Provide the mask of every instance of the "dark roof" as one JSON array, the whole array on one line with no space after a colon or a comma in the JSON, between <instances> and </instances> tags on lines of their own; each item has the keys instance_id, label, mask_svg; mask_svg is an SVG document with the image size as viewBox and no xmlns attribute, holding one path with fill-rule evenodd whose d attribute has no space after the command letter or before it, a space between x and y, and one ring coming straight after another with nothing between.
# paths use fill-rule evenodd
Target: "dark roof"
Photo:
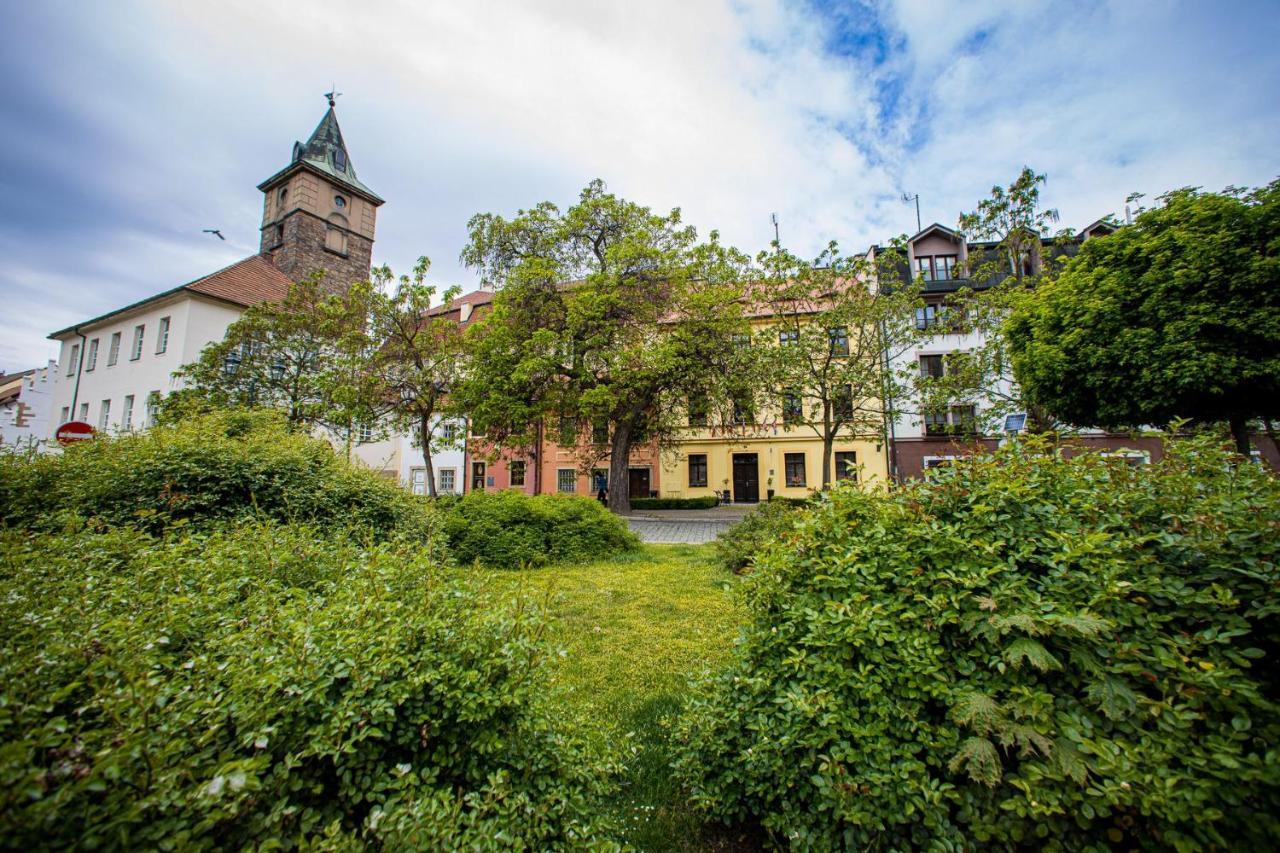
<instances>
[{"instance_id":1,"label":"dark roof","mask_svg":"<svg viewBox=\"0 0 1280 853\"><path fill-rule=\"evenodd\" d=\"M259 190L264 190L287 175L304 168L312 170L337 183L343 185L377 205L384 201L358 179L343 139L334 108L330 107L306 143L295 142L291 163L259 185Z\"/></svg>"},{"instance_id":2,"label":"dark roof","mask_svg":"<svg viewBox=\"0 0 1280 853\"><path fill-rule=\"evenodd\" d=\"M185 291L199 294L244 307L266 301L279 301L284 298L293 282L262 255L253 255L203 277L67 328L52 333L47 337L54 339L66 334L96 325L110 318Z\"/></svg>"}]
</instances>

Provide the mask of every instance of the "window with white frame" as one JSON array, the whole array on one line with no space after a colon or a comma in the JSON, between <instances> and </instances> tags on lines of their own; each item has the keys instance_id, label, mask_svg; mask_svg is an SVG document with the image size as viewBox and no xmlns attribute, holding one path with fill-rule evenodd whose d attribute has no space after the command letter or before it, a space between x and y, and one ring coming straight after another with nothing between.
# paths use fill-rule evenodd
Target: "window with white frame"
<instances>
[{"instance_id":1,"label":"window with white frame","mask_svg":"<svg viewBox=\"0 0 1280 853\"><path fill-rule=\"evenodd\" d=\"M156 354L162 354L166 352L169 335L171 318L167 316L160 319L157 335L157 341Z\"/></svg>"},{"instance_id":2,"label":"window with white frame","mask_svg":"<svg viewBox=\"0 0 1280 853\"><path fill-rule=\"evenodd\" d=\"M96 367L100 341L100 338L94 338L89 343L87 353L85 371L93 371Z\"/></svg>"},{"instance_id":3,"label":"window with white frame","mask_svg":"<svg viewBox=\"0 0 1280 853\"><path fill-rule=\"evenodd\" d=\"M355 439L357 443L367 443L373 441L373 430L372 425L365 423L361 423L356 426L355 433Z\"/></svg>"},{"instance_id":4,"label":"window with white frame","mask_svg":"<svg viewBox=\"0 0 1280 853\"><path fill-rule=\"evenodd\" d=\"M121 414L121 429L128 430L132 428L132 417L133 413L135 396L133 394L124 396Z\"/></svg>"},{"instance_id":5,"label":"window with white frame","mask_svg":"<svg viewBox=\"0 0 1280 853\"><path fill-rule=\"evenodd\" d=\"M425 468L411 468L410 473L411 490L414 495L426 495L426 475Z\"/></svg>"},{"instance_id":6,"label":"window with white frame","mask_svg":"<svg viewBox=\"0 0 1280 853\"><path fill-rule=\"evenodd\" d=\"M557 490L562 493L572 494L576 493L577 469L557 469Z\"/></svg>"},{"instance_id":7,"label":"window with white frame","mask_svg":"<svg viewBox=\"0 0 1280 853\"><path fill-rule=\"evenodd\" d=\"M131 361L141 359L144 337L145 325L137 325L134 329L134 335L130 359Z\"/></svg>"},{"instance_id":8,"label":"window with white frame","mask_svg":"<svg viewBox=\"0 0 1280 853\"><path fill-rule=\"evenodd\" d=\"M70 376L75 374L80 353L80 346L78 343L71 346L67 369L67 375Z\"/></svg>"},{"instance_id":9,"label":"window with white frame","mask_svg":"<svg viewBox=\"0 0 1280 853\"><path fill-rule=\"evenodd\" d=\"M79 408L79 415L78 420L82 422L86 422L89 414L89 402L81 402Z\"/></svg>"},{"instance_id":10,"label":"window with white frame","mask_svg":"<svg viewBox=\"0 0 1280 853\"><path fill-rule=\"evenodd\" d=\"M61 408L60 418L59 423L63 424L68 422L70 418L70 407L66 406Z\"/></svg>"},{"instance_id":11,"label":"window with white frame","mask_svg":"<svg viewBox=\"0 0 1280 853\"><path fill-rule=\"evenodd\" d=\"M450 468L443 468L439 470L439 481L438 492L451 494L456 491L456 469Z\"/></svg>"},{"instance_id":12,"label":"window with white frame","mask_svg":"<svg viewBox=\"0 0 1280 853\"><path fill-rule=\"evenodd\" d=\"M105 430L109 422L111 399L105 399L101 401L100 412L98 427L101 430Z\"/></svg>"},{"instance_id":13,"label":"window with white frame","mask_svg":"<svg viewBox=\"0 0 1280 853\"><path fill-rule=\"evenodd\" d=\"M158 390L154 390L148 393L147 402L147 408L146 417L148 426L154 426L158 418L161 398L161 392Z\"/></svg>"},{"instance_id":14,"label":"window with white frame","mask_svg":"<svg viewBox=\"0 0 1280 853\"><path fill-rule=\"evenodd\" d=\"M936 280L948 280L955 277L955 270L957 258L955 255L940 255L934 257L934 268Z\"/></svg>"},{"instance_id":15,"label":"window with white frame","mask_svg":"<svg viewBox=\"0 0 1280 853\"><path fill-rule=\"evenodd\" d=\"M951 464L960 457L952 455L939 455L935 456L925 456L923 459L923 467L926 473L931 470L943 467Z\"/></svg>"},{"instance_id":16,"label":"window with white frame","mask_svg":"<svg viewBox=\"0 0 1280 853\"><path fill-rule=\"evenodd\" d=\"M116 332L111 335L108 357L107 366L113 366L117 364L121 345L122 332Z\"/></svg>"},{"instance_id":17,"label":"window with white frame","mask_svg":"<svg viewBox=\"0 0 1280 853\"><path fill-rule=\"evenodd\" d=\"M454 422L446 421L440 425L441 439L445 441L450 441L454 440L457 434L457 426Z\"/></svg>"},{"instance_id":18,"label":"window with white frame","mask_svg":"<svg viewBox=\"0 0 1280 853\"><path fill-rule=\"evenodd\" d=\"M1131 466L1136 467L1148 464L1150 463L1150 454L1146 451L1123 448L1111 451L1105 451L1100 454L1102 457L1109 458L1118 459Z\"/></svg>"}]
</instances>

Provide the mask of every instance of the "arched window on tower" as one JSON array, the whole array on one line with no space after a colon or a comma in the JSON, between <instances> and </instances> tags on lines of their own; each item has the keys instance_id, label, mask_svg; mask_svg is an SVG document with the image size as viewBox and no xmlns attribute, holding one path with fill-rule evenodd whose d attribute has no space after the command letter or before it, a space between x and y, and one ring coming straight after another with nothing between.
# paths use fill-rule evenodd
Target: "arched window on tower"
<instances>
[{"instance_id":1,"label":"arched window on tower","mask_svg":"<svg viewBox=\"0 0 1280 853\"><path fill-rule=\"evenodd\" d=\"M325 249L344 256L347 255L347 236L348 220L343 215L335 213L329 216L325 242Z\"/></svg>"}]
</instances>

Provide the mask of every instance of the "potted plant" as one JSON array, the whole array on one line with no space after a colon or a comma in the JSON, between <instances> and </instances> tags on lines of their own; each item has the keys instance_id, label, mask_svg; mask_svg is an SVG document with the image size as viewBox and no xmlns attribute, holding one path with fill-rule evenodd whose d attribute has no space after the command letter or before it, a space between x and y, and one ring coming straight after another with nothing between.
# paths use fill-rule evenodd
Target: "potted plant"
<instances>
[{"instance_id":1,"label":"potted plant","mask_svg":"<svg viewBox=\"0 0 1280 853\"><path fill-rule=\"evenodd\" d=\"M773 477L769 476L766 483L767 487L767 500L772 500L775 495L775 491L772 486L773 486Z\"/></svg>"}]
</instances>

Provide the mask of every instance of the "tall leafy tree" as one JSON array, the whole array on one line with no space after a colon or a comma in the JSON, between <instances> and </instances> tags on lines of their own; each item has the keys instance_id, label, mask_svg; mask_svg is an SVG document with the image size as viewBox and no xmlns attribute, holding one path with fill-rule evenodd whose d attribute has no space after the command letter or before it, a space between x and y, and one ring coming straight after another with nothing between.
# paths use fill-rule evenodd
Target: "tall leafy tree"
<instances>
[{"instance_id":1,"label":"tall leafy tree","mask_svg":"<svg viewBox=\"0 0 1280 853\"><path fill-rule=\"evenodd\" d=\"M914 323L916 308L921 305L918 282L884 289L874 286L876 269L863 257L843 256L834 241L812 262L805 262L776 245L757 259L765 273L752 288L753 299L766 313L768 339L760 350L764 376L783 415L784 428L812 430L823 442L822 485L828 488L833 480L833 446L839 436L884 440L889 401L905 397L909 386L889 368L893 361L917 343L921 336ZM883 275L900 261L897 252L885 252L876 259Z\"/></svg>"},{"instance_id":2,"label":"tall leafy tree","mask_svg":"<svg viewBox=\"0 0 1280 853\"><path fill-rule=\"evenodd\" d=\"M448 394L461 375L464 353L462 332L457 322L431 307L438 290L425 282L431 262L423 256L418 261L412 274L396 278L389 267L383 266L372 271L373 293L371 316L371 335L377 346L370 364L378 405L384 410L383 423L392 428L413 434L422 453L428 494L436 496L432 452L456 445L462 433L442 433L440 416L447 414ZM444 291L443 300L446 306L457 293L457 287Z\"/></svg>"},{"instance_id":3,"label":"tall leafy tree","mask_svg":"<svg viewBox=\"0 0 1280 853\"><path fill-rule=\"evenodd\" d=\"M216 405L267 406L285 409L290 423L299 426L317 426L349 441L354 427L374 422L381 404L368 366L373 347L368 324L373 294L368 282L356 284L336 295L325 288L319 275L292 285L282 302L263 302L250 307L227 330L223 339L206 347L197 360L178 371L187 384L182 395Z\"/></svg>"},{"instance_id":4,"label":"tall leafy tree","mask_svg":"<svg viewBox=\"0 0 1280 853\"><path fill-rule=\"evenodd\" d=\"M679 209L663 215L607 192L602 182L594 180L567 211L545 202L508 220L492 213L474 216L462 260L499 288L492 309L477 326L470 370L459 391L459 401L474 419L474 431L500 444L528 444L539 425L550 421L597 426L607 431L609 454L609 507L616 512L629 512L628 459L638 437L661 444L684 426L686 400L725 397L738 369L734 336L746 332L740 282L750 260L720 243L715 231L702 241L693 228L682 223Z\"/></svg>"},{"instance_id":5,"label":"tall leafy tree","mask_svg":"<svg viewBox=\"0 0 1280 853\"><path fill-rule=\"evenodd\" d=\"M1280 416L1280 180L1252 192L1234 188L1215 194L1185 187L1162 196L1162 204L1139 215L1134 225L1086 243L1060 276L1020 302L1007 327L1016 375L1029 400L1074 424L1100 426L1160 425L1174 418L1228 422L1239 453L1248 454L1248 420Z\"/></svg>"}]
</instances>

